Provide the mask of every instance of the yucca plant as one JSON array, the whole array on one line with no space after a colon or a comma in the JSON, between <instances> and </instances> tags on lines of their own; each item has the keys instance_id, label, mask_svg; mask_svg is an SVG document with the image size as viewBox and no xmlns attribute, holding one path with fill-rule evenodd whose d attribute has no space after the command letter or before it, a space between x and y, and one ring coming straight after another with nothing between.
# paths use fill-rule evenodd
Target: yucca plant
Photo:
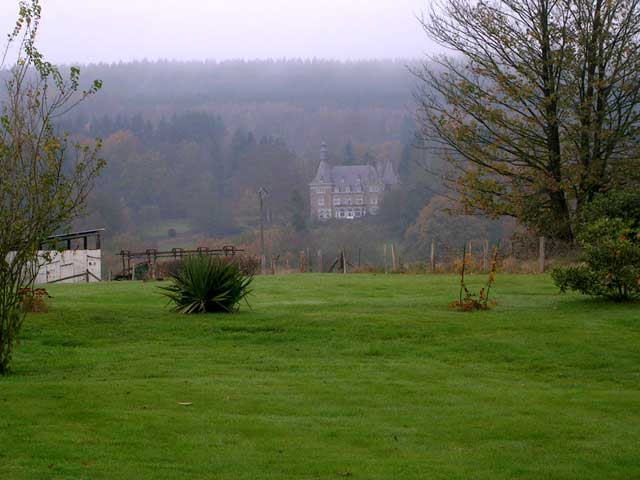
<instances>
[{"instance_id":1,"label":"yucca plant","mask_svg":"<svg viewBox=\"0 0 640 480\"><path fill-rule=\"evenodd\" d=\"M240 302L250 294L250 286L254 276L244 274L236 263L228 262L221 258L199 255L184 259L181 266L169 275L173 283L165 287L159 287L164 295L175 304L175 311L186 314L222 312L234 312L238 310Z\"/></svg>"}]
</instances>

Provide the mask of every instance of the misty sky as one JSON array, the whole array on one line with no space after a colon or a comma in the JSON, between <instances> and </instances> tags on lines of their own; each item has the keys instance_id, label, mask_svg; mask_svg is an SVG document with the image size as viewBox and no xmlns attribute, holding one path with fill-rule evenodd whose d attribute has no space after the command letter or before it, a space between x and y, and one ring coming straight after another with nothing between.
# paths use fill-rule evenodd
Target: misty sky
<instances>
[{"instance_id":1,"label":"misty sky","mask_svg":"<svg viewBox=\"0 0 640 480\"><path fill-rule=\"evenodd\" d=\"M44 12L39 45L49 60L58 63L112 61L139 59L214 59L221 60L233 58L322 58L343 59L419 57L433 48L414 17L428 8L429 0L139 0L41 0ZM0 33L8 32L15 21L17 0L0 0Z\"/></svg>"}]
</instances>

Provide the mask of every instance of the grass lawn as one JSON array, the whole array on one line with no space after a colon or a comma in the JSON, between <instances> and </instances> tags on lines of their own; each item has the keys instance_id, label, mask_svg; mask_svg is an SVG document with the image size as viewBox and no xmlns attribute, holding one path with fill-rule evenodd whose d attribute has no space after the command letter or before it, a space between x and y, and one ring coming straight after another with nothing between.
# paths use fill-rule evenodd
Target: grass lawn
<instances>
[{"instance_id":1,"label":"grass lawn","mask_svg":"<svg viewBox=\"0 0 640 480\"><path fill-rule=\"evenodd\" d=\"M14 361L14 374L0 379L0 479L369 479L640 479L640 304L620 305L557 293L548 276L498 276L496 310L469 314L448 311L447 304L457 296L456 276L349 275L306 275L257 278L251 307L234 316L181 316L171 313L152 283L120 283L51 287L53 312L28 317Z\"/></svg>"}]
</instances>

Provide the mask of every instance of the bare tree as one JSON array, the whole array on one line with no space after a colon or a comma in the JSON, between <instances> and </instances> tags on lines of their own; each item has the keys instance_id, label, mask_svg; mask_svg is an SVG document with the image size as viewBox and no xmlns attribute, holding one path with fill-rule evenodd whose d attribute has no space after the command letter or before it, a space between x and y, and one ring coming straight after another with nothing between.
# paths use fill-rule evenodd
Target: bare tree
<instances>
[{"instance_id":1,"label":"bare tree","mask_svg":"<svg viewBox=\"0 0 640 480\"><path fill-rule=\"evenodd\" d=\"M447 181L457 190L465 210L515 217L538 232L566 239L574 239L573 226L576 214L599 193L637 181L630 173L632 165L638 166L638 130L640 120L640 0L441 0L421 21L426 33L453 53L449 56L433 56L417 71L419 118L424 138L441 146L446 152L453 168Z\"/></svg>"},{"instance_id":2,"label":"bare tree","mask_svg":"<svg viewBox=\"0 0 640 480\"><path fill-rule=\"evenodd\" d=\"M25 315L20 300L19 290L33 287L38 269L40 245L57 230L68 227L71 221L81 214L95 179L105 162L98 157L100 142L90 145L73 143L67 134L60 134L55 127L55 120L88 96L97 92L102 85L98 80L85 90L80 88L80 71L73 67L65 78L57 68L45 60L35 45L41 14L40 0L20 1L19 16L3 56L2 67L13 57L15 62L6 81L0 120L0 230L0 374L8 370L14 345Z\"/></svg>"}]
</instances>

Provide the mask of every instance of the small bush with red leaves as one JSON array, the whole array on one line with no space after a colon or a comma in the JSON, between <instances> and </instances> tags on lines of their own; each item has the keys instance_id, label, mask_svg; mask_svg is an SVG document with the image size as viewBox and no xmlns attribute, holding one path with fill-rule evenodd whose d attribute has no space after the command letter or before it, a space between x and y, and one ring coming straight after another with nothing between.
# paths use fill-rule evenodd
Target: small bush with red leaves
<instances>
[{"instance_id":1,"label":"small bush with red leaves","mask_svg":"<svg viewBox=\"0 0 640 480\"><path fill-rule=\"evenodd\" d=\"M469 264L469 256L464 248L460 269L461 276L460 287L460 299L450 303L449 307L452 309L465 312L480 310L486 310L496 305L496 301L490 301L490 295L491 289L495 282L497 269L498 255L498 249L494 248L490 271L487 283L485 287L481 289L478 295L473 294L468 288L465 281L465 275L466 269Z\"/></svg>"},{"instance_id":2,"label":"small bush with red leaves","mask_svg":"<svg viewBox=\"0 0 640 480\"><path fill-rule=\"evenodd\" d=\"M21 288L18 293L22 307L25 312L36 313L43 313L49 311L48 300L53 298L49 294L45 288Z\"/></svg>"}]
</instances>

